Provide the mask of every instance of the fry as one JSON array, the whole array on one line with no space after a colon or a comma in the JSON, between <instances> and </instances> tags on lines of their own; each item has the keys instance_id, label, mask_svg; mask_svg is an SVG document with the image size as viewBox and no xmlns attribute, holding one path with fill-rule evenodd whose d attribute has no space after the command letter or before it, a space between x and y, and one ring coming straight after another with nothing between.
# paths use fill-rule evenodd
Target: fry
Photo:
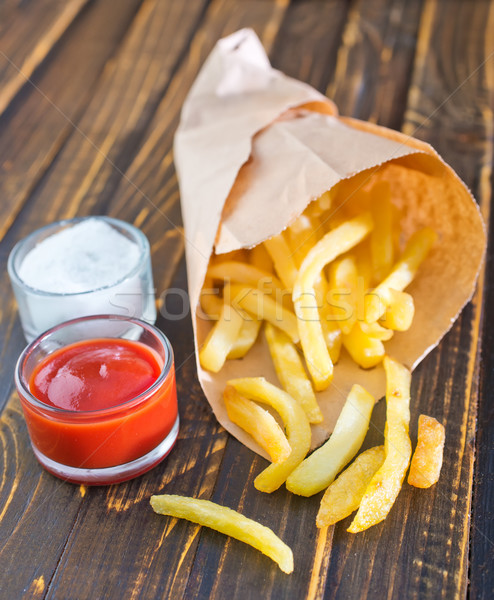
<instances>
[{"instance_id":1,"label":"fry","mask_svg":"<svg viewBox=\"0 0 494 600\"><path fill-rule=\"evenodd\" d=\"M405 367L389 357L385 357L384 364L386 375L386 401L387 405L385 433L385 460L383 464L373 477L364 494L358 511L348 530L351 534L362 531L382 521L388 514L401 488L410 459L411 453L411 444L408 432L410 414L409 410L411 373Z\"/></svg>"},{"instance_id":2,"label":"fry","mask_svg":"<svg viewBox=\"0 0 494 600\"><path fill-rule=\"evenodd\" d=\"M296 266L300 267L305 257L315 243L319 240L320 236L311 218L305 214L301 214L288 228L287 233L290 247Z\"/></svg>"},{"instance_id":3,"label":"fry","mask_svg":"<svg viewBox=\"0 0 494 600\"><path fill-rule=\"evenodd\" d=\"M249 257L251 264L258 268L273 274L273 264L271 259L268 253L263 244L259 244L251 249Z\"/></svg>"},{"instance_id":4,"label":"fry","mask_svg":"<svg viewBox=\"0 0 494 600\"><path fill-rule=\"evenodd\" d=\"M279 488L285 481L294 468L302 462L310 448L311 434L310 424L301 406L286 392L269 383L262 376L252 378L242 378L231 380L227 384L233 386L238 392L248 398L268 404L278 412L285 426L288 440L292 451L289 457L282 463L270 465L256 477L254 484L259 491L270 493Z\"/></svg>"},{"instance_id":5,"label":"fry","mask_svg":"<svg viewBox=\"0 0 494 600\"><path fill-rule=\"evenodd\" d=\"M363 333L368 336L382 341L387 341L392 338L394 333L393 330L384 327L378 322L374 322L369 324L364 321L359 322L360 327Z\"/></svg>"},{"instance_id":6,"label":"fry","mask_svg":"<svg viewBox=\"0 0 494 600\"><path fill-rule=\"evenodd\" d=\"M270 239L265 241L264 245L273 262L275 270L285 287L287 289L292 290L297 273L297 269L289 246L282 234L280 234Z\"/></svg>"},{"instance_id":7,"label":"fry","mask_svg":"<svg viewBox=\"0 0 494 600\"><path fill-rule=\"evenodd\" d=\"M282 462L287 459L291 452L291 448L285 435L281 428L273 416L254 402L242 396L233 386L227 385L224 391L223 396L228 415L231 421L236 424L250 434L257 443L267 452L274 463Z\"/></svg>"},{"instance_id":8,"label":"fry","mask_svg":"<svg viewBox=\"0 0 494 600\"><path fill-rule=\"evenodd\" d=\"M357 280L358 276L355 258L348 256L332 263L330 271L330 302L333 313L343 334L349 334L353 326L357 319L357 298L358 284Z\"/></svg>"},{"instance_id":9,"label":"fry","mask_svg":"<svg viewBox=\"0 0 494 600\"><path fill-rule=\"evenodd\" d=\"M276 288L283 290L282 282L271 273L250 264L233 261L219 263L210 265L208 269L208 277L219 280L226 281L231 281L245 284L255 288L263 284L269 284Z\"/></svg>"},{"instance_id":10,"label":"fry","mask_svg":"<svg viewBox=\"0 0 494 600\"><path fill-rule=\"evenodd\" d=\"M431 228L424 228L411 236L400 259L393 268L385 280L376 287L371 294L367 295L365 301L365 319L367 323L377 321L384 313L391 301L390 296L390 290L403 291L413 280L420 265L427 255L437 238L437 234Z\"/></svg>"},{"instance_id":11,"label":"fry","mask_svg":"<svg viewBox=\"0 0 494 600\"><path fill-rule=\"evenodd\" d=\"M325 488L333 481L340 470L355 456L363 442L369 426L370 418L375 402L374 398L363 388L356 383L352 388L348 396L329 440L316 450L295 469L287 479L286 486L289 491L304 496L310 496L319 492Z\"/></svg>"},{"instance_id":12,"label":"fry","mask_svg":"<svg viewBox=\"0 0 494 600\"><path fill-rule=\"evenodd\" d=\"M286 333L295 344L299 341L299 336L296 317L292 312L278 303L267 294L263 294L260 290L247 286L235 284L226 284L224 291L225 298L230 300L234 308L239 307L258 319L269 321Z\"/></svg>"},{"instance_id":13,"label":"fry","mask_svg":"<svg viewBox=\"0 0 494 600\"><path fill-rule=\"evenodd\" d=\"M202 526L206 526L250 545L263 553L277 563L283 572L290 574L293 570L293 554L290 548L270 529L253 520L248 518L233 510L207 500L197 499L175 495L153 495L150 499L150 504L156 513L188 520Z\"/></svg>"},{"instance_id":14,"label":"fry","mask_svg":"<svg viewBox=\"0 0 494 600\"><path fill-rule=\"evenodd\" d=\"M384 346L380 340L367 334L363 331L359 322L356 322L349 335L343 335L342 344L355 362L363 368L371 368L377 365L383 360L385 353Z\"/></svg>"},{"instance_id":15,"label":"fry","mask_svg":"<svg viewBox=\"0 0 494 600\"><path fill-rule=\"evenodd\" d=\"M244 320L243 322L237 338L234 342L227 356L227 359L238 359L245 356L256 341L262 322L262 321L253 318L248 320Z\"/></svg>"},{"instance_id":16,"label":"fry","mask_svg":"<svg viewBox=\"0 0 494 600\"><path fill-rule=\"evenodd\" d=\"M342 332L334 318L331 311L331 307L327 304L320 311L320 321L325 343L329 353L332 363L335 364L338 362L340 356L342 344Z\"/></svg>"},{"instance_id":17,"label":"fry","mask_svg":"<svg viewBox=\"0 0 494 600\"><path fill-rule=\"evenodd\" d=\"M301 341L308 368L315 386L316 390L324 390L329 384L333 375L333 365L324 339L322 327L319 318L314 286L317 278L325 266L341 254L349 250L363 239L371 230L373 225L370 213L366 213L344 223L324 236L308 253L301 266L294 285L292 298L295 308Z\"/></svg>"},{"instance_id":18,"label":"fry","mask_svg":"<svg viewBox=\"0 0 494 600\"><path fill-rule=\"evenodd\" d=\"M319 528L331 525L345 518L358 509L366 488L375 473L382 465L385 457L384 446L377 446L365 451L356 458L354 462L333 481L324 494L316 519L316 524Z\"/></svg>"},{"instance_id":19,"label":"fry","mask_svg":"<svg viewBox=\"0 0 494 600\"><path fill-rule=\"evenodd\" d=\"M375 184L371 189L372 205L372 213L375 225L370 238L371 253L374 275L374 279L379 282L383 280L389 273L392 267L394 250L393 243L393 210L391 199L390 187L388 182L381 181Z\"/></svg>"},{"instance_id":20,"label":"fry","mask_svg":"<svg viewBox=\"0 0 494 600\"><path fill-rule=\"evenodd\" d=\"M438 481L442 464L445 438L445 431L444 426L432 417L421 414L418 420L418 436L417 445L412 458L408 478L408 483L413 486L421 488L428 488Z\"/></svg>"},{"instance_id":21,"label":"fry","mask_svg":"<svg viewBox=\"0 0 494 600\"><path fill-rule=\"evenodd\" d=\"M238 336L244 320L241 314L226 303L224 303L218 320L210 331L199 354L200 363L203 368L216 373L221 369Z\"/></svg>"},{"instance_id":22,"label":"fry","mask_svg":"<svg viewBox=\"0 0 494 600\"><path fill-rule=\"evenodd\" d=\"M391 330L400 331L405 331L410 328L413 320L415 310L413 297L409 294L405 292L401 292L391 289L389 291L389 300L386 311L379 321L383 326Z\"/></svg>"},{"instance_id":23,"label":"fry","mask_svg":"<svg viewBox=\"0 0 494 600\"><path fill-rule=\"evenodd\" d=\"M323 417L318 404L310 381L307 376L298 352L286 334L269 323L265 325L265 333L271 355L277 376L284 390L301 405L305 412L308 418L310 423L322 423Z\"/></svg>"}]
</instances>

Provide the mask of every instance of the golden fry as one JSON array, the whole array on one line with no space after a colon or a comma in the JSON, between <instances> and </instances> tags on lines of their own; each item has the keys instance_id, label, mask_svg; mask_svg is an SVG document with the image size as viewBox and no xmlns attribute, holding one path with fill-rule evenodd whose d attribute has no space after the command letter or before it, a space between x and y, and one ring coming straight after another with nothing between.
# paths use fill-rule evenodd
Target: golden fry
<instances>
[{"instance_id":1,"label":"golden fry","mask_svg":"<svg viewBox=\"0 0 494 600\"><path fill-rule=\"evenodd\" d=\"M413 320L415 310L413 297L409 294L391 289L389 291L389 301L384 314L378 321L385 327L391 330L400 331L405 331L410 328Z\"/></svg>"},{"instance_id":2,"label":"golden fry","mask_svg":"<svg viewBox=\"0 0 494 600\"><path fill-rule=\"evenodd\" d=\"M291 448L287 439L281 428L273 416L267 411L254 402L242 396L233 386L227 385L224 391L223 396L228 415L231 421L236 424L248 433L269 455L273 463L280 463L287 459L291 452Z\"/></svg>"},{"instance_id":3,"label":"golden fry","mask_svg":"<svg viewBox=\"0 0 494 600\"><path fill-rule=\"evenodd\" d=\"M227 359L238 359L245 356L254 344L258 336L259 331L262 324L262 321L253 318L248 320L244 320L243 322L237 338L234 342L227 356Z\"/></svg>"},{"instance_id":4,"label":"golden fry","mask_svg":"<svg viewBox=\"0 0 494 600\"><path fill-rule=\"evenodd\" d=\"M254 484L259 491L270 493L279 488L285 481L294 468L302 462L310 448L311 434L310 424L302 407L286 392L269 383L262 377L232 379L227 384L233 386L239 393L251 399L266 403L278 412L285 426L288 440L292 451L289 457L282 463L270 465L256 477Z\"/></svg>"},{"instance_id":5,"label":"golden fry","mask_svg":"<svg viewBox=\"0 0 494 600\"><path fill-rule=\"evenodd\" d=\"M153 495L150 499L151 506L156 513L188 520L202 526L206 526L250 545L263 553L276 562L284 573L291 573L293 569L293 554L290 548L270 529L253 520L246 517L231 509L206 500L174 495Z\"/></svg>"},{"instance_id":6,"label":"golden fry","mask_svg":"<svg viewBox=\"0 0 494 600\"><path fill-rule=\"evenodd\" d=\"M330 271L330 284L331 288L329 301L331 305L332 311L343 334L348 334L352 329L357 319L358 285L358 273L355 259L351 255L346 257L332 263Z\"/></svg>"},{"instance_id":7,"label":"golden fry","mask_svg":"<svg viewBox=\"0 0 494 600\"><path fill-rule=\"evenodd\" d=\"M389 357L385 357L384 364L386 375L386 401L387 407L385 433L385 460L380 469L376 472L368 486L363 497L358 511L348 530L351 534L362 531L384 520L389 512L400 490L410 461L411 451L411 444L408 432L410 415L409 407L411 374L404 366Z\"/></svg>"},{"instance_id":8,"label":"golden fry","mask_svg":"<svg viewBox=\"0 0 494 600\"><path fill-rule=\"evenodd\" d=\"M316 450L295 469L287 479L286 486L289 491L304 496L310 496L319 492L325 488L333 481L340 470L353 458L360 448L368 430L371 415L375 402L374 398L363 388L356 383L352 388L341 411L331 436L328 441Z\"/></svg>"},{"instance_id":9,"label":"golden fry","mask_svg":"<svg viewBox=\"0 0 494 600\"><path fill-rule=\"evenodd\" d=\"M297 349L285 333L267 322L265 328L265 333L273 363L279 380L285 391L301 405L305 412L308 418L310 423L320 423L324 419L318 404L310 381L307 376Z\"/></svg>"},{"instance_id":10,"label":"golden fry","mask_svg":"<svg viewBox=\"0 0 494 600\"><path fill-rule=\"evenodd\" d=\"M377 446L365 451L356 458L354 462L335 479L330 485L323 496L316 520L317 527L324 527L335 523L345 518L358 508L367 487L375 473L382 465L385 457L384 446Z\"/></svg>"},{"instance_id":11,"label":"golden fry","mask_svg":"<svg viewBox=\"0 0 494 600\"><path fill-rule=\"evenodd\" d=\"M421 488L428 488L438 481L442 464L445 439L445 431L444 426L432 417L421 414L418 420L418 434L417 445L411 461L408 479L408 483L413 486Z\"/></svg>"},{"instance_id":12,"label":"golden fry","mask_svg":"<svg viewBox=\"0 0 494 600\"><path fill-rule=\"evenodd\" d=\"M221 369L238 336L244 321L243 316L228 304L224 303L218 320L210 331L199 353L199 358L201 366L205 369L216 373Z\"/></svg>"},{"instance_id":13,"label":"golden fry","mask_svg":"<svg viewBox=\"0 0 494 600\"><path fill-rule=\"evenodd\" d=\"M388 182L381 181L373 186L371 190L372 204L372 213L375 225L370 238L371 253L374 275L374 280L380 282L388 275L392 267L394 255L393 232L393 207L391 201L391 196L390 187Z\"/></svg>"},{"instance_id":14,"label":"golden fry","mask_svg":"<svg viewBox=\"0 0 494 600\"><path fill-rule=\"evenodd\" d=\"M355 362L363 368L372 368L381 362L385 354L384 344L377 338L364 333L359 322L356 322L351 332L347 335L343 335L343 345Z\"/></svg>"},{"instance_id":15,"label":"golden fry","mask_svg":"<svg viewBox=\"0 0 494 600\"><path fill-rule=\"evenodd\" d=\"M274 264L274 268L285 287L287 289L291 290L295 281L297 270L290 248L282 233L270 239L265 241L264 245Z\"/></svg>"},{"instance_id":16,"label":"golden fry","mask_svg":"<svg viewBox=\"0 0 494 600\"><path fill-rule=\"evenodd\" d=\"M273 274L273 264L271 259L268 253L263 244L259 244L251 249L249 253L249 258L252 265L258 268Z\"/></svg>"}]
</instances>

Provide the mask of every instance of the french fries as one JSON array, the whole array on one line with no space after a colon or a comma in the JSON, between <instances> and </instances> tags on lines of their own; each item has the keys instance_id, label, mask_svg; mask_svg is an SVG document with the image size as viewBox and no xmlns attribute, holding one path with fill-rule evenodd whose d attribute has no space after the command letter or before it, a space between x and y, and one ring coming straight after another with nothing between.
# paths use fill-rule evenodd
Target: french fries
<instances>
[{"instance_id":1,"label":"french fries","mask_svg":"<svg viewBox=\"0 0 494 600\"><path fill-rule=\"evenodd\" d=\"M432 417L421 414L418 420L418 434L417 445L411 460L410 469L408 477L408 483L413 486L421 488L428 488L438 481L443 459L443 453L445 438L445 431L444 426Z\"/></svg>"},{"instance_id":2,"label":"french fries","mask_svg":"<svg viewBox=\"0 0 494 600\"><path fill-rule=\"evenodd\" d=\"M270 493L279 488L286 480L289 475L302 461L309 452L311 436L310 424L303 409L289 394L266 381L262 376L254 378L242 378L231 380L227 384L232 386L241 394L250 399L257 400L270 406L278 412L286 428L288 441L292 450L285 462L270 465L256 477L254 484L259 491Z\"/></svg>"},{"instance_id":3,"label":"french fries","mask_svg":"<svg viewBox=\"0 0 494 600\"><path fill-rule=\"evenodd\" d=\"M343 181L314 201L281 233L249 250L238 251L212 259L205 280L206 298L201 298L201 308L215 322L200 353L201 366L216 373L227 359L244 358L254 345L263 352L259 331L262 325L274 369L283 391L261 377L230 379L223 395L229 418L253 437L272 459L272 464L255 478L256 488L269 494L285 483L288 491L308 497L327 488L316 523L319 527L337 522L359 509L348 531L359 532L385 519L401 487L410 461L411 447L408 434L410 374L407 369L386 355L385 344L397 333L411 328L415 311L414 298L406 291L438 237L427 227L413 233L402 251L398 209L392 200L389 182L370 183L367 173ZM357 384L352 388L329 440L308 457L312 426L323 422L323 412L318 402L319 393L330 385L341 351L363 369L372 369L384 361L387 383L387 419L384 446L364 452L337 478L339 472L356 456L366 434L375 399ZM441 433L421 417L419 440L409 476L409 484L421 486L437 481L442 457ZM280 415L286 434L271 413L258 404L266 404Z\"/></svg>"},{"instance_id":4,"label":"french fries","mask_svg":"<svg viewBox=\"0 0 494 600\"><path fill-rule=\"evenodd\" d=\"M347 517L358 508L368 485L376 472L382 465L385 457L384 446L377 446L365 451L356 458L354 462L334 480L327 489L322 499L316 519L316 524L319 528L331 525Z\"/></svg>"},{"instance_id":5,"label":"french fries","mask_svg":"<svg viewBox=\"0 0 494 600\"><path fill-rule=\"evenodd\" d=\"M340 470L355 456L363 442L369 426L370 418L375 402L374 398L363 388L356 383L352 388L348 396L329 440L316 450L295 469L287 479L286 486L288 490L299 495L310 496L317 493L325 488L333 481Z\"/></svg>"},{"instance_id":6,"label":"french fries","mask_svg":"<svg viewBox=\"0 0 494 600\"><path fill-rule=\"evenodd\" d=\"M293 572L293 554L290 548L269 528L257 522L242 515L234 510L206 500L174 495L153 495L150 499L150 503L155 513L188 520L202 526L206 526L250 545L263 553L277 563L282 571L288 574Z\"/></svg>"},{"instance_id":7,"label":"french fries","mask_svg":"<svg viewBox=\"0 0 494 600\"><path fill-rule=\"evenodd\" d=\"M271 355L279 381L286 392L296 400L303 408L308 418L310 423L322 423L323 417L315 396L311 383L306 374L298 352L296 348L286 334L269 323L265 325L265 333Z\"/></svg>"},{"instance_id":8,"label":"french fries","mask_svg":"<svg viewBox=\"0 0 494 600\"><path fill-rule=\"evenodd\" d=\"M227 385L223 394L224 400L228 415L231 421L239 426L252 436L257 443L268 453L273 463L280 463L287 459L291 452L291 447L283 431L273 416L254 402L244 397L231 385Z\"/></svg>"},{"instance_id":9,"label":"french fries","mask_svg":"<svg viewBox=\"0 0 494 600\"><path fill-rule=\"evenodd\" d=\"M357 513L348 530L352 533L360 532L382 521L388 514L400 490L410 461L411 451L411 444L408 432L410 416L409 404L410 400L410 372L405 367L389 357L385 357L383 362L386 374L386 400L387 406L385 436L385 459L383 464L372 478L365 491Z\"/></svg>"}]
</instances>

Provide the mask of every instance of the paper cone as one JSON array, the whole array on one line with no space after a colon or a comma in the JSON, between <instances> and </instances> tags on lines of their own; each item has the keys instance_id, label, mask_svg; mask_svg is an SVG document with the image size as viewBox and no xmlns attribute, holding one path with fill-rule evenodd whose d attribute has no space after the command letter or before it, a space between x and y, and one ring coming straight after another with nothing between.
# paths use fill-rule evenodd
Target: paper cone
<instances>
[{"instance_id":1,"label":"paper cone","mask_svg":"<svg viewBox=\"0 0 494 600\"><path fill-rule=\"evenodd\" d=\"M394 131L352 119L338 117L335 105L311 87L273 70L258 39L251 30L242 30L218 42L204 65L185 102L174 148L185 228L188 280L199 378L205 394L221 424L244 444L260 454L266 455L245 432L229 421L222 399L222 393L228 378L263 375L267 380L279 385L263 335L243 360L229 360L217 375L202 369L197 359L198 351L211 324L197 318L196 309L211 255L254 246L284 230L314 200L341 180L366 170L372 181L385 180L390 183L393 200L406 214L401 226L406 237L427 224L439 234L439 240L407 291L413 295L416 309L413 325L409 331L397 334L385 344L387 353L413 369L447 332L463 307L472 296L485 248L485 229L477 206L467 188L429 145ZM357 382L378 398L384 396L385 382L382 367L364 371L344 353L334 370L334 380L328 389L317 394L325 422L312 428L313 447L320 445L329 435L351 386Z\"/></svg>"}]
</instances>

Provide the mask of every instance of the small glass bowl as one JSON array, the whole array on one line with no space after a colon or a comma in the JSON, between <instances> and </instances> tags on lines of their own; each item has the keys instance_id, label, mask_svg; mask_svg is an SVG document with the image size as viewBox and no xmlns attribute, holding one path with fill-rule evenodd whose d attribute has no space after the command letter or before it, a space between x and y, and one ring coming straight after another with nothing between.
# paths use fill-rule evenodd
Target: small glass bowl
<instances>
[{"instance_id":1,"label":"small glass bowl","mask_svg":"<svg viewBox=\"0 0 494 600\"><path fill-rule=\"evenodd\" d=\"M41 465L52 474L69 482L97 485L117 483L141 475L159 463L170 451L178 437L179 423L173 353L169 340L155 327L142 321L115 315L97 315L72 320L54 327L36 339L23 351L16 365L15 380L34 452ZM30 380L37 365L56 350L77 342L106 338L131 340L146 345L162 363L161 374L149 388L132 399L110 408L88 411L67 410L43 403L31 393Z\"/></svg>"},{"instance_id":2,"label":"small glass bowl","mask_svg":"<svg viewBox=\"0 0 494 600\"><path fill-rule=\"evenodd\" d=\"M55 325L77 317L98 314L118 314L133 318L142 319L153 324L157 317L151 265L149 242L144 234L137 228L123 221L104 216L91 216L55 222L35 231L15 245L8 258L8 271L12 286L18 305L20 319L26 340L30 342L44 331ZM124 276L103 286L81 292L54 292L37 289L27 284L19 274L22 263L29 252L48 237L88 220L102 221L137 245L139 252L139 259Z\"/></svg>"}]
</instances>

